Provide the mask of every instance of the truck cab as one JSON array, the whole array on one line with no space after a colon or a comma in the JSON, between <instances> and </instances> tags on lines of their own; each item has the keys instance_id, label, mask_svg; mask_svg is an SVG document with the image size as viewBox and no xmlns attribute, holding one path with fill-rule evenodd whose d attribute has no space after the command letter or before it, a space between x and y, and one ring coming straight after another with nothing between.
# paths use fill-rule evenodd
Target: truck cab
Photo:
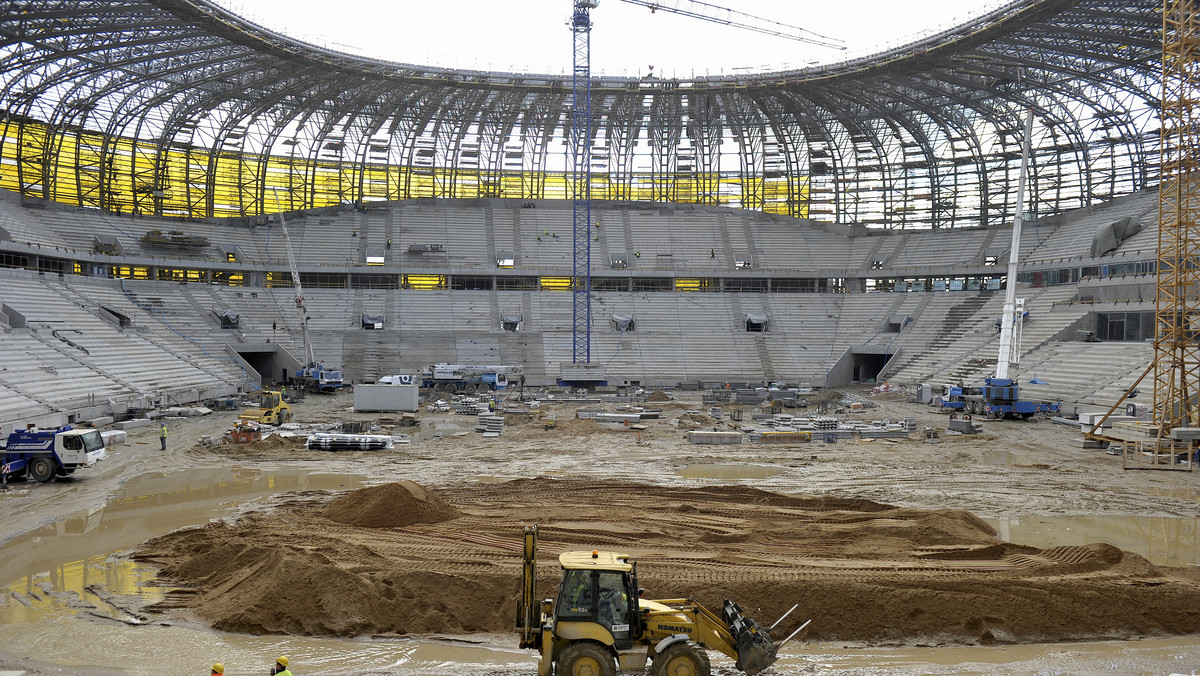
<instances>
[{"instance_id":1,"label":"truck cab","mask_svg":"<svg viewBox=\"0 0 1200 676\"><path fill-rule=\"evenodd\" d=\"M32 428L11 433L5 443L0 471L4 479L27 476L41 482L48 482L59 476L68 476L80 467L89 467L106 458L106 449L99 431L92 429L75 429L68 425L54 430L40 430Z\"/></svg>"}]
</instances>

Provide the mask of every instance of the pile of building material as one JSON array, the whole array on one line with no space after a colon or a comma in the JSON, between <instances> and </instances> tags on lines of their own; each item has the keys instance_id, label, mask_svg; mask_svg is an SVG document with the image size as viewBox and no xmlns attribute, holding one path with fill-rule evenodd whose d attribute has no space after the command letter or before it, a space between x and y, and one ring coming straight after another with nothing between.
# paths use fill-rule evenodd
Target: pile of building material
<instances>
[{"instance_id":1,"label":"pile of building material","mask_svg":"<svg viewBox=\"0 0 1200 676\"><path fill-rule=\"evenodd\" d=\"M591 408L581 408L576 410L576 418L581 419L589 419L607 428L621 428L639 431L647 429L640 424L642 420L659 418L661 414L661 409L644 409L640 407L620 407L624 410L617 412L607 412L601 409Z\"/></svg>"},{"instance_id":2,"label":"pile of building material","mask_svg":"<svg viewBox=\"0 0 1200 676\"><path fill-rule=\"evenodd\" d=\"M898 426L894 425L884 426L858 426L855 431L859 438L868 439L909 438L909 432Z\"/></svg>"},{"instance_id":3,"label":"pile of building material","mask_svg":"<svg viewBox=\"0 0 1200 676\"><path fill-rule=\"evenodd\" d=\"M887 420L876 420L869 423L852 421L843 423L833 417L805 417L779 413L772 415L753 415L755 425L742 430L751 434L751 441L766 443L791 442L807 442L817 438L828 442L841 438L860 437L866 439L895 438L906 438L917 429L916 419L910 417L898 422Z\"/></svg>"},{"instance_id":4,"label":"pile of building material","mask_svg":"<svg viewBox=\"0 0 1200 676\"><path fill-rule=\"evenodd\" d=\"M451 406L454 412L460 415L473 415L477 416L483 413L491 413L487 403L475 397L456 396L453 401Z\"/></svg>"},{"instance_id":5,"label":"pile of building material","mask_svg":"<svg viewBox=\"0 0 1200 676\"><path fill-rule=\"evenodd\" d=\"M962 434L978 434L982 428L982 424L973 420L966 420L954 418L949 420L947 429L951 432Z\"/></svg>"},{"instance_id":6,"label":"pile of building material","mask_svg":"<svg viewBox=\"0 0 1200 676\"><path fill-rule=\"evenodd\" d=\"M837 431L839 428L839 422L837 418L829 417L810 417L811 428L815 431L825 432L830 431Z\"/></svg>"},{"instance_id":7,"label":"pile of building material","mask_svg":"<svg viewBox=\"0 0 1200 676\"><path fill-rule=\"evenodd\" d=\"M393 438L385 435L346 434L316 433L309 436L306 441L306 448L331 451L348 450L380 450L393 448Z\"/></svg>"},{"instance_id":8,"label":"pile of building material","mask_svg":"<svg viewBox=\"0 0 1200 676\"><path fill-rule=\"evenodd\" d=\"M763 443L810 442L812 437L812 427L807 418L798 418L789 414L778 413L770 416L753 416L754 420L767 429L750 428L752 441Z\"/></svg>"}]
</instances>

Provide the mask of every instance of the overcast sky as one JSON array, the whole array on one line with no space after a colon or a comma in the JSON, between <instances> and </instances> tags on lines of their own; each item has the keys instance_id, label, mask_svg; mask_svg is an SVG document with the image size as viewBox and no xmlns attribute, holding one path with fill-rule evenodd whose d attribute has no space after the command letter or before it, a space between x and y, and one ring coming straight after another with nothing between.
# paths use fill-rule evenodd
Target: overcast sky
<instances>
[{"instance_id":1,"label":"overcast sky","mask_svg":"<svg viewBox=\"0 0 1200 676\"><path fill-rule=\"evenodd\" d=\"M869 54L949 27L1006 3L996 0L726 0L707 3L730 8L841 40L849 49L842 51L818 47L646 8L617 0L603 0L592 12L592 72L616 75L646 75L650 69L661 77L687 77L798 68ZM565 24L573 6L572 0L519 0L505 3L492 0L336 0L216 0L220 4L253 21L296 38L336 49L399 62L487 70L570 73L573 37ZM661 0L665 6L691 6L689 0Z\"/></svg>"}]
</instances>

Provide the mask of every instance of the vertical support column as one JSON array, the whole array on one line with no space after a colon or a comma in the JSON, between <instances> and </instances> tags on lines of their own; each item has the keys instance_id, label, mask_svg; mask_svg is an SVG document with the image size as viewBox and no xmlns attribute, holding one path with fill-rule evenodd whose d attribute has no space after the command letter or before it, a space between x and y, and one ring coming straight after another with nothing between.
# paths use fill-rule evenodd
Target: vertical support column
<instances>
[{"instance_id":1,"label":"vertical support column","mask_svg":"<svg viewBox=\"0 0 1200 676\"><path fill-rule=\"evenodd\" d=\"M591 130L590 63L590 11L598 4L598 0L575 0L571 25L574 47L572 87L572 120L570 140L571 162L570 178L573 204L573 313L573 348L572 363L590 363L590 250Z\"/></svg>"},{"instance_id":2,"label":"vertical support column","mask_svg":"<svg viewBox=\"0 0 1200 676\"><path fill-rule=\"evenodd\" d=\"M1200 193L1196 174L1200 151L1200 132L1195 103L1200 96L1200 20L1197 0L1164 0L1161 149L1161 182L1160 193L1154 381L1154 414L1161 439L1174 428L1198 426L1197 387L1200 382L1200 238Z\"/></svg>"}]
</instances>

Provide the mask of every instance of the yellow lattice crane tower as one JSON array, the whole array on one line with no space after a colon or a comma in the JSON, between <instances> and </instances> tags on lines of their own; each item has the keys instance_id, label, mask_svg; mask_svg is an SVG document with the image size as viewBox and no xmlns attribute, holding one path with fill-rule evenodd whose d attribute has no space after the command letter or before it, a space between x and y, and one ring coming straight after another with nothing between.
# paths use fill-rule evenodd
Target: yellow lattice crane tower
<instances>
[{"instance_id":1,"label":"yellow lattice crane tower","mask_svg":"<svg viewBox=\"0 0 1200 676\"><path fill-rule=\"evenodd\" d=\"M1163 0L1161 127L1161 159L1156 298L1156 329L1154 360L1105 416L1095 423L1087 436L1122 445L1125 468L1191 469L1200 435L1200 118L1200 0ZM1153 423L1114 423L1108 432L1101 432L1101 426L1149 374L1153 374Z\"/></svg>"},{"instance_id":2,"label":"yellow lattice crane tower","mask_svg":"<svg viewBox=\"0 0 1200 676\"><path fill-rule=\"evenodd\" d=\"M1200 5L1196 0L1163 0L1163 30L1161 164L1155 346L1154 371L1154 419L1158 429L1157 448L1174 456L1179 446L1192 447L1194 439L1189 430L1200 426L1200 293L1200 128L1197 117L1200 92Z\"/></svg>"}]
</instances>

